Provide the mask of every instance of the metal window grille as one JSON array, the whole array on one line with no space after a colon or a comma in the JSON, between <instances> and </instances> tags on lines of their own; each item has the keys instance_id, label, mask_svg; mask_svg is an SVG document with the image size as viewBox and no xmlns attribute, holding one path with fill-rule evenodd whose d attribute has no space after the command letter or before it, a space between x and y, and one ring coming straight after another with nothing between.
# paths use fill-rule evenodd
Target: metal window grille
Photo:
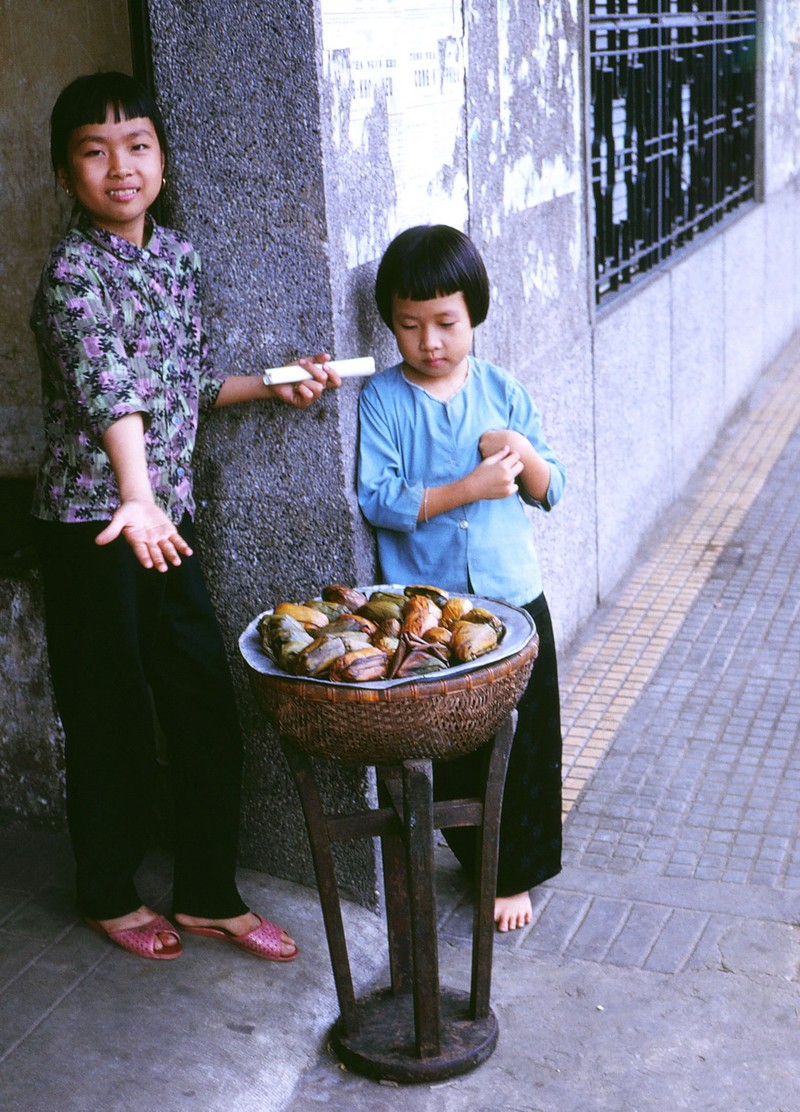
<instances>
[{"instance_id":1,"label":"metal window grille","mask_svg":"<svg viewBox=\"0 0 800 1112\"><path fill-rule=\"evenodd\" d=\"M595 287L597 301L631 284L680 248L727 217L737 207L755 197L756 68L755 64L756 0L588 0L591 80L591 169L595 241Z\"/></svg>"}]
</instances>

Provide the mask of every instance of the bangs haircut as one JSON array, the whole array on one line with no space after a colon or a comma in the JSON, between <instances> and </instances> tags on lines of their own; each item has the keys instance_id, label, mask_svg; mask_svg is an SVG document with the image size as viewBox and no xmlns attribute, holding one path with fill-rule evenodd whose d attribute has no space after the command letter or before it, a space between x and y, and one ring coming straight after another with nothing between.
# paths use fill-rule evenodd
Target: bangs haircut
<instances>
[{"instance_id":1,"label":"bangs haircut","mask_svg":"<svg viewBox=\"0 0 800 1112\"><path fill-rule=\"evenodd\" d=\"M459 292L463 293L473 328L483 322L488 314L490 296L488 276L477 248L465 234L447 225L424 225L411 228L401 233L390 243L379 265L375 285L375 298L382 320L393 332L392 301L394 296L415 301L425 301Z\"/></svg>"},{"instance_id":2,"label":"bangs haircut","mask_svg":"<svg viewBox=\"0 0 800 1112\"><path fill-rule=\"evenodd\" d=\"M52 168L56 177L60 168L66 168L69 139L75 130L86 125L105 123L110 109L115 123L136 118L147 118L152 122L164 158L168 157L168 145L162 116L151 94L134 78L121 72L107 71L79 77L63 89L53 108L50 124L50 144Z\"/></svg>"}]
</instances>

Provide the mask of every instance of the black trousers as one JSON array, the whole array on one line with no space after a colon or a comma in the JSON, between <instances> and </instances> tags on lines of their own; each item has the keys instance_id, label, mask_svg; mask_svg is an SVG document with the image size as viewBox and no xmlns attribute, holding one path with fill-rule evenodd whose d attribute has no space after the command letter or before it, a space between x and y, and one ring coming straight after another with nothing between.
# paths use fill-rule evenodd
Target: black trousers
<instances>
[{"instance_id":1,"label":"black trousers","mask_svg":"<svg viewBox=\"0 0 800 1112\"><path fill-rule=\"evenodd\" d=\"M149 843L156 767L156 735L153 707L166 739L175 821L173 910L199 916L229 918L247 910L235 885L242 753L241 739L225 651L196 555L164 573L143 569L122 537L102 548L93 542L104 523L67 524L36 521L34 531L44 583L48 652L55 695L66 738L67 819L75 857L78 904L83 915L101 919L117 918L141 906L134 878ZM192 522L184 519L180 532L195 549Z\"/></svg>"},{"instance_id":2,"label":"black trousers","mask_svg":"<svg viewBox=\"0 0 800 1112\"><path fill-rule=\"evenodd\" d=\"M539 653L525 692L517 707L518 719L509 762L502 807L497 890L498 896L511 896L527 890L560 872L562 843L562 743L556 650L550 614L544 594L524 607L533 617L539 636ZM468 798L478 794L485 756L481 749L452 761L437 763L434 769L435 794L438 799ZM464 869L474 876L476 860L476 833L468 828L453 828L442 832Z\"/></svg>"}]
</instances>

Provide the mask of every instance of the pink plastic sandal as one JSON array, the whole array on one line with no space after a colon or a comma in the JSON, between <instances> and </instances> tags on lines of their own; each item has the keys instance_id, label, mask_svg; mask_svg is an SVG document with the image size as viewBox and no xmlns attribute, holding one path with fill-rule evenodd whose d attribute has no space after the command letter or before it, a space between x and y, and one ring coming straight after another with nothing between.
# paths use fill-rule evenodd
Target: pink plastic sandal
<instances>
[{"instance_id":1,"label":"pink plastic sandal","mask_svg":"<svg viewBox=\"0 0 800 1112\"><path fill-rule=\"evenodd\" d=\"M221 927L181 925L181 930L187 933L225 940L258 957L268 960L280 962L294 961L300 951L295 943L293 953L287 954L282 953L282 928L254 913L259 920L259 925L246 935L236 935Z\"/></svg>"},{"instance_id":2,"label":"pink plastic sandal","mask_svg":"<svg viewBox=\"0 0 800 1112\"><path fill-rule=\"evenodd\" d=\"M159 960L169 960L179 957L183 952L179 932L164 916L156 916L155 918L139 926L120 930L107 930L99 921L88 918L84 920L91 928L128 952L141 957ZM156 936L160 934L174 935L177 944L170 946L165 946L160 950L155 949Z\"/></svg>"}]
</instances>

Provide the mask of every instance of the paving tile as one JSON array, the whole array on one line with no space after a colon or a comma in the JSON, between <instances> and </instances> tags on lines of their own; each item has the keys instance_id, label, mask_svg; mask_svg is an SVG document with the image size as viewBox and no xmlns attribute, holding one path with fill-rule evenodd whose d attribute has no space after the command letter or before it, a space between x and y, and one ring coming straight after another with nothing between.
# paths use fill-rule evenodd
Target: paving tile
<instances>
[{"instance_id":1,"label":"paving tile","mask_svg":"<svg viewBox=\"0 0 800 1112\"><path fill-rule=\"evenodd\" d=\"M630 913L630 905L625 901L600 898L594 898L586 910L579 926L570 940L566 953L567 958L602 962L614 940L622 930Z\"/></svg>"},{"instance_id":2,"label":"paving tile","mask_svg":"<svg viewBox=\"0 0 800 1112\"><path fill-rule=\"evenodd\" d=\"M15 971L15 976L7 982L0 998L0 1061L72 992L105 956L98 948L88 930L82 928L73 921L51 944L36 946L31 959ZM0 953L7 956L11 953L21 958L19 937L0 930Z\"/></svg>"},{"instance_id":3,"label":"paving tile","mask_svg":"<svg viewBox=\"0 0 800 1112\"><path fill-rule=\"evenodd\" d=\"M542 910L524 941L523 949L528 953L551 957L561 955L587 913L591 904L591 899L584 895L567 892L556 891Z\"/></svg>"},{"instance_id":4,"label":"paving tile","mask_svg":"<svg viewBox=\"0 0 800 1112\"><path fill-rule=\"evenodd\" d=\"M710 918L707 914L680 909L674 909L644 962L644 968L652 972L675 973L686 966L690 961L701 940Z\"/></svg>"},{"instance_id":5,"label":"paving tile","mask_svg":"<svg viewBox=\"0 0 800 1112\"><path fill-rule=\"evenodd\" d=\"M623 966L643 967L646 960L659 938L670 916L670 910L656 905L636 904L631 906L622 928L608 949L605 960L611 964Z\"/></svg>"}]
</instances>

